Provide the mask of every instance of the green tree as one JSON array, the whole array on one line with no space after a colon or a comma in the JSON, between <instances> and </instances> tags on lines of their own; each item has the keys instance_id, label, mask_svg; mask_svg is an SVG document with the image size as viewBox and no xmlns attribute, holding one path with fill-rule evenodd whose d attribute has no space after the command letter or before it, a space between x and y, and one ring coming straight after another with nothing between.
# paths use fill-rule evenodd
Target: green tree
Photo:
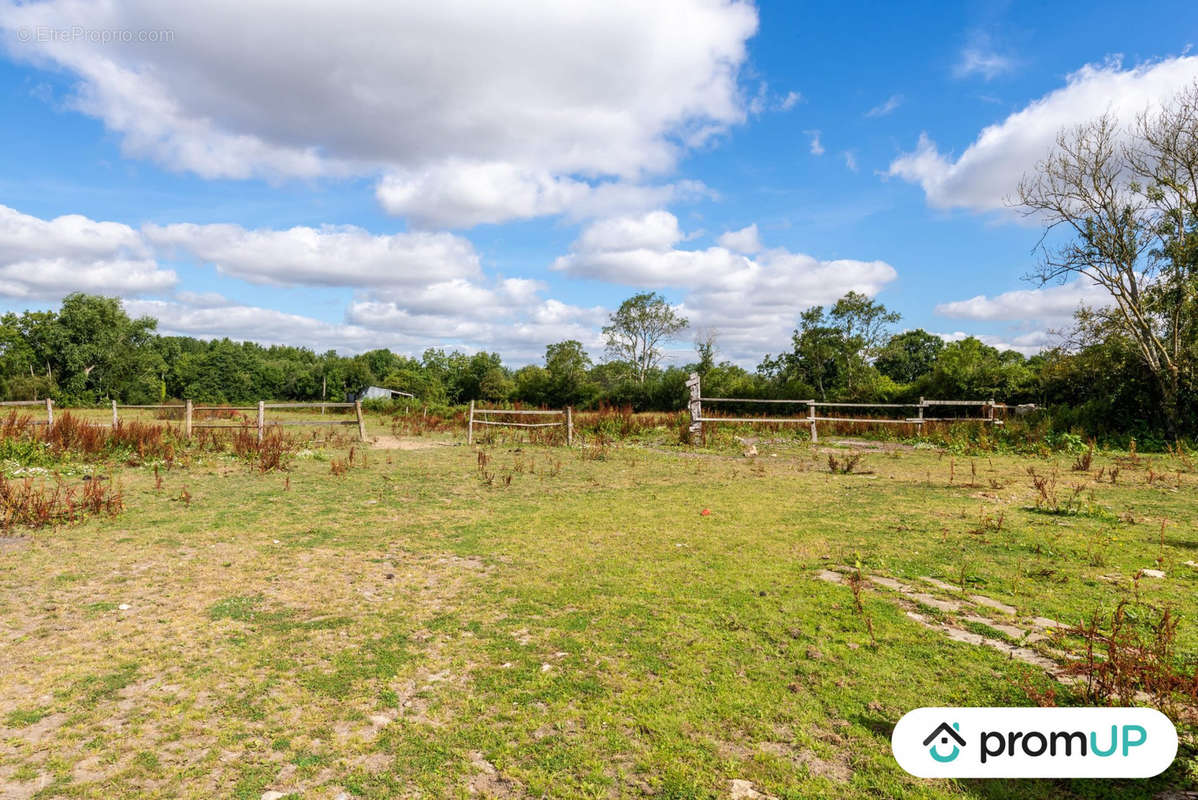
<instances>
[{"instance_id":1,"label":"green tree","mask_svg":"<svg viewBox=\"0 0 1198 800\"><path fill-rule=\"evenodd\" d=\"M890 338L874 361L875 368L882 374L899 383L911 383L932 370L939 354L944 346L944 340L919 328L898 334Z\"/></svg>"},{"instance_id":2,"label":"green tree","mask_svg":"<svg viewBox=\"0 0 1198 800\"><path fill-rule=\"evenodd\" d=\"M546 346L545 369L548 377L545 402L556 407L582 404L588 397L588 373L592 366L591 360L580 342L576 340L568 340Z\"/></svg>"},{"instance_id":3,"label":"green tree","mask_svg":"<svg viewBox=\"0 0 1198 800\"><path fill-rule=\"evenodd\" d=\"M657 366L663 356L659 346L687 328L689 320L678 315L665 299L655 293L638 293L622 303L618 310L610 316L610 324L603 327L608 353L612 358L628 363L637 382L644 383L649 371Z\"/></svg>"}]
</instances>

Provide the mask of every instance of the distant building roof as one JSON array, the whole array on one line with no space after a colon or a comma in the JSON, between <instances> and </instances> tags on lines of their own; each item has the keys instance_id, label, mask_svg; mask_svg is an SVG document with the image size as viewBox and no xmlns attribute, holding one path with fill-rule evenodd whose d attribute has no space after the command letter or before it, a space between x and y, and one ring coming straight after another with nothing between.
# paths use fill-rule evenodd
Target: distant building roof
<instances>
[{"instance_id":1,"label":"distant building roof","mask_svg":"<svg viewBox=\"0 0 1198 800\"><path fill-rule=\"evenodd\" d=\"M360 392L354 393L349 393L349 402L353 402L358 400L379 399L391 399L397 396L412 398L416 397L410 393L372 385L367 387Z\"/></svg>"}]
</instances>

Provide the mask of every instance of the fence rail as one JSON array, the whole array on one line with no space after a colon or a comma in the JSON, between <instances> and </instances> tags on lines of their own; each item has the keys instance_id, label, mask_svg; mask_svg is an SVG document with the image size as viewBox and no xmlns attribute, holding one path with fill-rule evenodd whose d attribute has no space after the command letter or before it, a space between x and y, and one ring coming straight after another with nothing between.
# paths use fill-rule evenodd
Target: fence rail
<instances>
[{"instance_id":1,"label":"fence rail","mask_svg":"<svg viewBox=\"0 0 1198 800\"><path fill-rule=\"evenodd\" d=\"M560 410L504 409L490 409L477 407L474 401L471 400L467 426L467 444L473 444L474 426L493 426L527 428L564 427L567 446L572 445L574 429L573 420L573 408L569 406ZM541 423L486 419L491 416L506 416L506 415L529 416L561 416L559 421Z\"/></svg>"},{"instance_id":2,"label":"fence rail","mask_svg":"<svg viewBox=\"0 0 1198 800\"><path fill-rule=\"evenodd\" d=\"M995 417L995 410L1010 408L993 400L931 400L921 397L918 403L853 403L798 400L743 398L715 398L702 396L701 380L698 374L692 373L686 383L690 393L688 407L691 417L690 434L692 442L701 441L704 423L756 423L809 425L811 442L818 442L817 422L912 425L921 434L925 423L958 419L976 421L991 425L1002 425L1004 421ZM805 416L773 418L761 417L712 417L703 415L703 403L755 403L805 405L809 413ZM904 418L817 416L817 408L903 409L910 408L918 409L918 416ZM983 409L983 416L973 418L925 417L925 408L946 406L967 407L979 407Z\"/></svg>"},{"instance_id":3,"label":"fence rail","mask_svg":"<svg viewBox=\"0 0 1198 800\"><path fill-rule=\"evenodd\" d=\"M120 422L120 410L159 410L176 409L181 411L184 435L190 439L196 429L219 429L255 427L258 441L263 441L266 427L341 425L358 425L359 441L367 441L367 436L361 402L345 403L267 403L261 400L255 406L195 406L190 399L181 404L156 404L124 405L111 401L111 423L83 423L93 427L117 427ZM301 408L330 408L345 408L354 410L354 418L342 420L267 420L266 410L300 409ZM248 420L236 423L208 422L195 421L197 414L214 411L223 412L256 412L256 420L252 423ZM33 401L0 401L0 406L40 406L45 408L46 420L35 420L33 424L54 425L54 401L48 399Z\"/></svg>"}]
</instances>

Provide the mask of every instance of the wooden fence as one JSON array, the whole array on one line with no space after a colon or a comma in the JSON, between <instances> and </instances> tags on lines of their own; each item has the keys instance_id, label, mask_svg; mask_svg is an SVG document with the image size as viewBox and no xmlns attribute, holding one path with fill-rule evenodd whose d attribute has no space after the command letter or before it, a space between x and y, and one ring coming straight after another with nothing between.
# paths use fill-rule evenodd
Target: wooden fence
<instances>
[{"instance_id":1,"label":"wooden fence","mask_svg":"<svg viewBox=\"0 0 1198 800\"><path fill-rule=\"evenodd\" d=\"M116 428L120 421L120 410L177 410L181 413L184 435L190 439L196 429L240 428L249 426L250 422L203 422L205 412L256 412L255 426L258 442L262 442L267 426L296 426L357 425L360 441L366 441L367 437L361 401L342 403L319 402L271 403L259 400L255 406L197 406L189 399L182 403L170 404L121 405L113 400L111 404L111 423L85 423L91 425ZM326 409L354 409L354 419L338 420L267 420L267 410L303 409L320 407L322 415ZM55 405L50 398L34 401L2 401L0 406L34 406L45 407L46 420L36 420L34 424L53 425Z\"/></svg>"},{"instance_id":2,"label":"wooden fence","mask_svg":"<svg viewBox=\"0 0 1198 800\"><path fill-rule=\"evenodd\" d=\"M940 421L976 421L992 425L1002 425L1004 420L996 418L996 410L1009 408L1004 404L999 404L992 398L988 400L929 400L921 397L918 403L845 403L799 400L702 397L700 377L693 372L686 384L690 392L688 407L691 418L689 430L692 442L701 441L704 423L764 423L809 425L811 442L818 442L817 422L909 425L922 435L924 423ZM776 417L704 417L702 405L706 403L770 404L777 405L802 405L807 407L806 416ZM823 415L816 414L819 408L832 409L916 409L916 415L899 418L835 416L836 411L827 412ZM954 417L926 416L925 410L940 407L979 407L982 411L982 417Z\"/></svg>"},{"instance_id":3,"label":"wooden fence","mask_svg":"<svg viewBox=\"0 0 1198 800\"><path fill-rule=\"evenodd\" d=\"M574 429L573 422L573 407L557 410L495 409L476 408L475 402L471 400L468 419L468 433L467 444L473 444L474 426L497 426L527 428L562 427L565 429L566 442L568 446L572 445ZM505 415L528 416L560 416L561 420L550 422L524 422L490 419L490 417Z\"/></svg>"}]
</instances>

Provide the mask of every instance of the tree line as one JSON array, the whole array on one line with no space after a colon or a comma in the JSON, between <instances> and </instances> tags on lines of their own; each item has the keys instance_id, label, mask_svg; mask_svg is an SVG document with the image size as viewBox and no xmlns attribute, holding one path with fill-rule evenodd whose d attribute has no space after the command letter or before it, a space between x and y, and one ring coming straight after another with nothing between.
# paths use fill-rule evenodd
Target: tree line
<instances>
[{"instance_id":1,"label":"tree line","mask_svg":"<svg viewBox=\"0 0 1198 800\"><path fill-rule=\"evenodd\" d=\"M371 384L415 394L418 404L439 408L473 401L587 409L607 405L642 411L683 409L688 375L699 373L707 396L901 402L921 396L1050 404L1058 425L1093 434L1165 430L1157 383L1137 356L1134 343L1114 335L1071 352L1060 348L1030 357L986 345L973 337L951 343L920 329L894 332L900 316L864 295L851 292L829 307L813 307L803 312L786 351L764 357L754 370L719 358L719 334L706 330L697 337L693 362L663 366L662 342L685 331L687 323L658 294L638 294L624 303L607 328L607 358L596 364L581 343L572 339L547 345L542 363L512 368L495 352L464 353L430 348L417 358L379 349L349 356L297 347L158 335L154 318L129 318L118 299L73 293L57 309L0 316L0 379L5 399L34 399L49 396L65 407L104 403L147 404L185 398L204 403L245 403L260 399L336 401ZM1184 400L1196 411L1192 393Z\"/></svg>"}]
</instances>

